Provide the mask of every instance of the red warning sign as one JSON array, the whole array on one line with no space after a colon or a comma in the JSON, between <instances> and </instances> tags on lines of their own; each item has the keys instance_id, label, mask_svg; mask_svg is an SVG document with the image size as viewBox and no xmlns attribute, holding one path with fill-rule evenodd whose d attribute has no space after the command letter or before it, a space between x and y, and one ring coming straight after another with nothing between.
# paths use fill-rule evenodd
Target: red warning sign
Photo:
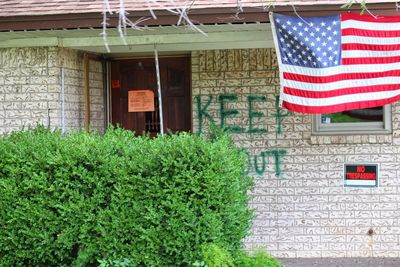
<instances>
[{"instance_id":1,"label":"red warning sign","mask_svg":"<svg viewBox=\"0 0 400 267\"><path fill-rule=\"evenodd\" d=\"M111 83L112 89L119 89L120 87L120 80L112 80Z\"/></svg>"},{"instance_id":2,"label":"red warning sign","mask_svg":"<svg viewBox=\"0 0 400 267\"><path fill-rule=\"evenodd\" d=\"M378 174L379 168L378 164L344 164L344 186L350 186L359 187L357 186L366 187L378 187Z\"/></svg>"}]
</instances>

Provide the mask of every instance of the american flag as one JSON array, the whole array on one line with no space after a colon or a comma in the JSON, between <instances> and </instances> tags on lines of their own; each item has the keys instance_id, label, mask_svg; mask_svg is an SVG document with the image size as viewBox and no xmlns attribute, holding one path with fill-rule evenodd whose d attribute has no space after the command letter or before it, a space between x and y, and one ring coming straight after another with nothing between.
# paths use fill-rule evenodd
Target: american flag
<instances>
[{"instance_id":1,"label":"american flag","mask_svg":"<svg viewBox=\"0 0 400 267\"><path fill-rule=\"evenodd\" d=\"M400 99L400 17L376 17L351 13L347 13L335 16L313 17L288 16L277 14L271 14L271 22L278 59L280 72L281 96L282 106L295 112L321 114L338 112L346 110L368 108L380 106L394 102Z\"/></svg>"}]
</instances>

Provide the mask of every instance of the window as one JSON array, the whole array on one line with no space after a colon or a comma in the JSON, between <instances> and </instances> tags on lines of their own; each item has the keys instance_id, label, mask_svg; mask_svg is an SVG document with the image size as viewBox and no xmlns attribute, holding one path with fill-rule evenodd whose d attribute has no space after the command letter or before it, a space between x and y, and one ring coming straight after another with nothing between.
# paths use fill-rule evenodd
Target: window
<instances>
[{"instance_id":1,"label":"window","mask_svg":"<svg viewBox=\"0 0 400 267\"><path fill-rule=\"evenodd\" d=\"M325 134L329 135L336 134L373 134L391 133L391 105L385 105L387 106L373 108L352 110L329 114L315 115L313 117L313 134Z\"/></svg>"}]
</instances>

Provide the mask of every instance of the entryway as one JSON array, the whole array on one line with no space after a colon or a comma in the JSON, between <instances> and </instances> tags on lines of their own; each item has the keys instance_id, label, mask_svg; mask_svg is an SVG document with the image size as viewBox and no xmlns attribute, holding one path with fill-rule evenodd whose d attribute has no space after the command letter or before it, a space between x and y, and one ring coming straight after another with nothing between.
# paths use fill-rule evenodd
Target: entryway
<instances>
[{"instance_id":1,"label":"entryway","mask_svg":"<svg viewBox=\"0 0 400 267\"><path fill-rule=\"evenodd\" d=\"M111 62L111 106L112 114L111 118L112 124L131 130L139 135L147 133L153 136L160 132L160 123L158 93L156 69L154 58L136 58L138 59L115 60ZM191 131L191 107L190 84L190 57L163 57L159 59L160 79L162 100L164 129L174 132L187 131ZM130 112L128 110L129 102L129 91L140 91L146 93L154 94L154 111L140 111Z\"/></svg>"}]
</instances>

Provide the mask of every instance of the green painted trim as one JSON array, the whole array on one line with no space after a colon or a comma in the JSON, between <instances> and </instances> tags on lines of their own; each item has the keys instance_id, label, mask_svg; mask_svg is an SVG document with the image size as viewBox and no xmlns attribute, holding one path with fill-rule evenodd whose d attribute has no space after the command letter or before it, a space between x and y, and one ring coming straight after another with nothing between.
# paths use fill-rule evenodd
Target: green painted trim
<instances>
[{"instance_id":1,"label":"green painted trim","mask_svg":"<svg viewBox=\"0 0 400 267\"><path fill-rule=\"evenodd\" d=\"M59 44L59 38L55 37L51 37L47 38L31 38L11 39L3 41L0 41L0 48L24 47L39 47L54 46L58 46Z\"/></svg>"},{"instance_id":2,"label":"green painted trim","mask_svg":"<svg viewBox=\"0 0 400 267\"><path fill-rule=\"evenodd\" d=\"M248 41L246 42L261 41L267 41L273 38L265 31L250 31L246 32L218 32L208 33L207 36L197 33L168 34L162 35L125 36L126 44L129 45L168 44L181 44L204 43L238 42ZM104 45L104 41L102 37L85 37L81 38L63 38L63 47L83 47L102 46ZM109 46L119 46L124 44L122 39L119 37L111 37L107 38Z\"/></svg>"},{"instance_id":3,"label":"green painted trim","mask_svg":"<svg viewBox=\"0 0 400 267\"><path fill-rule=\"evenodd\" d=\"M187 30L176 33L163 33L156 30L144 30L142 35L130 35L125 38L127 45L124 45L123 40L118 36L109 36L107 40L113 54L114 53L123 53L152 52L156 43L158 51L167 51L165 52L223 49L273 48L272 34L270 28L266 25L252 25L251 27L247 25L224 25L224 27L220 26L210 27L210 32L205 36L197 32ZM77 36L78 31L66 31L42 32L25 32L17 33L13 32L5 33L0 33L0 48L57 46L81 50L97 53L107 53L104 44L103 38L97 34L94 37L89 35L99 32L96 29L91 32L85 31L86 35Z\"/></svg>"},{"instance_id":4,"label":"green painted trim","mask_svg":"<svg viewBox=\"0 0 400 267\"><path fill-rule=\"evenodd\" d=\"M207 50L230 49L240 49L263 48L273 48L272 44L273 45L272 41L253 41L236 42L207 43L168 44L157 44L157 50L160 52L179 52L192 51ZM154 44L149 44L147 45L139 45L117 46L111 46L111 53L154 53ZM84 47L69 47L75 49L89 51L95 53L107 53L107 52L103 44L102 46Z\"/></svg>"}]
</instances>

